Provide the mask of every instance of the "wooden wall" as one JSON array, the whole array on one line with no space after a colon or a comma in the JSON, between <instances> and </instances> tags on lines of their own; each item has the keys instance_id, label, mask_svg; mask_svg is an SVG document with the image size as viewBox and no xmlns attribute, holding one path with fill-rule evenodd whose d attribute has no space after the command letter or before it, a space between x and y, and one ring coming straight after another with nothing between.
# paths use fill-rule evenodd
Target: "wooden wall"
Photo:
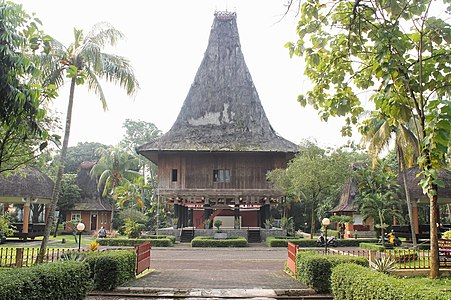
<instances>
[{"instance_id":1,"label":"wooden wall","mask_svg":"<svg viewBox=\"0 0 451 300\"><path fill-rule=\"evenodd\" d=\"M158 169L159 187L165 189L267 189L272 187L266 179L266 173L270 170L277 168L282 168L286 166L286 154L282 153L231 153L189 152L191 153L182 152L180 153L160 153L159 158ZM213 182L213 169L225 169L230 170L231 178L230 182ZM171 181L172 169L177 169L177 181Z\"/></svg>"}]
</instances>

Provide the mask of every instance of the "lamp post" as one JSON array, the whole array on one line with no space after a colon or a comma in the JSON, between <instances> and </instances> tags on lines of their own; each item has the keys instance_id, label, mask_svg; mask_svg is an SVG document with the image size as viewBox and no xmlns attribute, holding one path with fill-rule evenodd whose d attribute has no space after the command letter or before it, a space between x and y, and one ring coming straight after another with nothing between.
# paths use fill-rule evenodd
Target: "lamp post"
<instances>
[{"instance_id":1,"label":"lamp post","mask_svg":"<svg viewBox=\"0 0 451 300\"><path fill-rule=\"evenodd\" d=\"M322 224L325 228L325 254L327 254L327 228L329 224L330 226L330 222L331 222L329 218L323 218L322 220Z\"/></svg>"},{"instance_id":2,"label":"lamp post","mask_svg":"<svg viewBox=\"0 0 451 300\"><path fill-rule=\"evenodd\" d=\"M81 245L81 237L82 233L85 228L85 224L81 222L79 222L76 226L76 230L78 231L79 235L79 242L78 240L79 244L78 250L80 253Z\"/></svg>"}]
</instances>

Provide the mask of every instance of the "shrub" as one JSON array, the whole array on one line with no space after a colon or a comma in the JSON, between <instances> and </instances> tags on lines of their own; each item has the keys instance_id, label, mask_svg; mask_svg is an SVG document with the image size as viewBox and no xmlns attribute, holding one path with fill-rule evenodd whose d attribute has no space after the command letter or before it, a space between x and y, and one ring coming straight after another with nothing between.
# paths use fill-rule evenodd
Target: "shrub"
<instances>
[{"instance_id":1,"label":"shrub","mask_svg":"<svg viewBox=\"0 0 451 300\"><path fill-rule=\"evenodd\" d=\"M92 288L92 281L89 277L90 272L88 264L74 261L65 261L63 262L47 263L25 268L14 269L1 272L0 281L0 299L4 300L9 299L13 300L30 299L67 299L80 300L85 299L86 295Z\"/></svg>"},{"instance_id":2,"label":"shrub","mask_svg":"<svg viewBox=\"0 0 451 300\"><path fill-rule=\"evenodd\" d=\"M144 225L132 220L133 219L129 218L125 221L123 228L122 228L124 233L126 234L128 238L139 238L141 234L141 230L142 232L145 228L145 226Z\"/></svg>"},{"instance_id":3,"label":"shrub","mask_svg":"<svg viewBox=\"0 0 451 300\"><path fill-rule=\"evenodd\" d=\"M370 238L368 239L344 239L338 240L338 246L341 247L359 247L359 244L362 243L377 243L378 240L374 238Z\"/></svg>"},{"instance_id":4,"label":"shrub","mask_svg":"<svg viewBox=\"0 0 451 300\"><path fill-rule=\"evenodd\" d=\"M370 269L354 264L343 264L333 267L331 279L332 293L335 300L349 300L356 299L365 300L369 299L390 300L402 300L431 299L440 300L449 299L449 295L438 289L429 289L425 286L411 283L404 279L397 278L378 272L371 271Z\"/></svg>"},{"instance_id":5,"label":"shrub","mask_svg":"<svg viewBox=\"0 0 451 300\"><path fill-rule=\"evenodd\" d=\"M222 226L222 220L218 219L214 221L214 225L217 229L218 233L220 230L220 226Z\"/></svg>"},{"instance_id":6,"label":"shrub","mask_svg":"<svg viewBox=\"0 0 451 300\"><path fill-rule=\"evenodd\" d=\"M140 238L141 239L166 239L166 238L171 240L174 245L176 242L176 237L171 235L167 236L168 235L156 235L142 234Z\"/></svg>"},{"instance_id":7,"label":"shrub","mask_svg":"<svg viewBox=\"0 0 451 300\"><path fill-rule=\"evenodd\" d=\"M389 273L395 270L395 268L396 262L394 258L389 256L385 256L377 259L376 258L374 262L370 262L370 265L372 270L388 274Z\"/></svg>"},{"instance_id":8,"label":"shrub","mask_svg":"<svg viewBox=\"0 0 451 300\"><path fill-rule=\"evenodd\" d=\"M194 238L191 243L192 248L193 247L247 247L248 245L247 240L243 237L236 237L224 239L215 239L208 237L204 236L200 236Z\"/></svg>"},{"instance_id":9,"label":"shrub","mask_svg":"<svg viewBox=\"0 0 451 300\"><path fill-rule=\"evenodd\" d=\"M135 278L136 258L134 251L124 250L119 250L115 251L109 251L90 253L87 256L86 262L89 264L91 273L90 277L94 280L94 289L101 290L111 290L123 283L131 279Z\"/></svg>"},{"instance_id":10,"label":"shrub","mask_svg":"<svg viewBox=\"0 0 451 300\"><path fill-rule=\"evenodd\" d=\"M288 246L288 242L291 242L297 245L298 245L298 242L302 240L301 238L289 237L267 237L266 240L266 245L269 247L286 247Z\"/></svg>"},{"instance_id":11,"label":"shrub","mask_svg":"<svg viewBox=\"0 0 451 300\"><path fill-rule=\"evenodd\" d=\"M361 257L334 255L322 255L307 251L301 251L297 253L296 262L296 268L297 272L296 277L300 282L312 288L321 293L330 292L331 288L331 284L330 280L333 267L340 264L351 262L364 266L368 266L368 259Z\"/></svg>"},{"instance_id":12,"label":"shrub","mask_svg":"<svg viewBox=\"0 0 451 300\"><path fill-rule=\"evenodd\" d=\"M443 239L451 239L451 230L447 230L449 231L444 232L442 236Z\"/></svg>"},{"instance_id":13,"label":"shrub","mask_svg":"<svg viewBox=\"0 0 451 300\"><path fill-rule=\"evenodd\" d=\"M385 247L380 244L368 243L360 243L359 246L362 249L373 251L383 252L385 251Z\"/></svg>"},{"instance_id":14,"label":"shrub","mask_svg":"<svg viewBox=\"0 0 451 300\"><path fill-rule=\"evenodd\" d=\"M144 243L144 242L149 241L153 247L168 247L173 246L173 244L172 240L168 238L142 239L136 239L116 238L112 239L108 238L104 238L100 239L97 239L96 242L97 242L102 246L133 246Z\"/></svg>"}]
</instances>

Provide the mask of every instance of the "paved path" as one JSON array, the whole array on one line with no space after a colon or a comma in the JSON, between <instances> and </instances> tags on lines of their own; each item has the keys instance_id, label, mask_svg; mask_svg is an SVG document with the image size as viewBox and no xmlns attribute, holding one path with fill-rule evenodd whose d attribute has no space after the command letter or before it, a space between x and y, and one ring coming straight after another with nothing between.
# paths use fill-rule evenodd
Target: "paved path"
<instances>
[{"instance_id":1,"label":"paved path","mask_svg":"<svg viewBox=\"0 0 451 300\"><path fill-rule=\"evenodd\" d=\"M283 270L287 255L286 249L253 247L245 248L177 248L152 248L151 268L156 270L141 278L128 282L124 287L170 288L179 289L191 289L195 288L212 289L251 289L255 288L274 289L305 289L300 283L286 274Z\"/></svg>"}]
</instances>

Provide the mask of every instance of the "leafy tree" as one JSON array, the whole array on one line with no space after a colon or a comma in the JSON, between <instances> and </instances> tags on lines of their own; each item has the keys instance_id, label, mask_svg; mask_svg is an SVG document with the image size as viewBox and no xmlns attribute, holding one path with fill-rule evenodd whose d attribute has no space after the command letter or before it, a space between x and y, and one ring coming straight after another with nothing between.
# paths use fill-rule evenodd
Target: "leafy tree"
<instances>
[{"instance_id":1,"label":"leafy tree","mask_svg":"<svg viewBox=\"0 0 451 300\"><path fill-rule=\"evenodd\" d=\"M370 217L378 221L378 225L381 229L381 236L384 237L384 230L387 226L386 222L389 218L393 219L393 216L396 212L397 207L399 212L400 202L397 196L399 189L397 182L397 176L395 172L384 163L383 162L376 167L376 169L360 167L355 174L356 180L358 184L359 193L356 197L354 203L358 206L358 210L365 219ZM383 237L381 242L384 242Z\"/></svg>"},{"instance_id":2,"label":"leafy tree","mask_svg":"<svg viewBox=\"0 0 451 300\"><path fill-rule=\"evenodd\" d=\"M451 51L451 26L438 15L445 11L451 11L447 0L440 8L438 1L430 0L413 1L409 0L389 1L373 0L340 0L334 1L311 0L302 2L297 29L299 41L286 44L292 55L304 56L306 64L305 73L313 82L312 90L297 98L302 105L310 104L319 111L320 117L325 120L332 116L345 116L347 123L342 132L346 135L351 135L351 125L356 124L364 106L357 95L363 92L371 92L370 100L374 105L376 110L392 125L405 124L411 119L417 119L415 130L420 151L418 163L424 178L420 183L430 200L431 278L439 277L437 222L437 194L438 186L443 184L437 178L438 171L445 165L445 159L450 145L451 111L450 91L451 73L449 66Z\"/></svg>"},{"instance_id":3,"label":"leafy tree","mask_svg":"<svg viewBox=\"0 0 451 300\"><path fill-rule=\"evenodd\" d=\"M126 119L123 124L123 128L125 128L126 132L120 144L131 152L135 153L135 147L139 146L152 141L160 137L162 133L153 123L139 120L135 121L130 119Z\"/></svg>"},{"instance_id":4,"label":"leafy tree","mask_svg":"<svg viewBox=\"0 0 451 300\"><path fill-rule=\"evenodd\" d=\"M144 177L133 178L131 181L126 181L121 185L117 186L114 190L112 196L113 200L122 208L126 203L131 202L133 207L134 204L138 205L138 207L143 208L144 204L143 198L144 190L148 188L148 187L144 185Z\"/></svg>"},{"instance_id":5,"label":"leafy tree","mask_svg":"<svg viewBox=\"0 0 451 300\"><path fill-rule=\"evenodd\" d=\"M148 187L145 193L143 188L142 198L146 207L150 208L151 206L155 204L157 196L157 166L152 162L144 158L140 155L137 155L135 149L136 147L152 141L160 137L162 132L152 123L139 120L137 121L126 119L122 126L127 130L120 144L139 159L140 168L141 168L143 176L146 180L142 183ZM145 197L147 195L150 197Z\"/></svg>"},{"instance_id":6,"label":"leafy tree","mask_svg":"<svg viewBox=\"0 0 451 300\"><path fill-rule=\"evenodd\" d=\"M77 174L64 174L62 180L61 184L61 188L59 196L58 206L59 212L59 217L58 217L54 235L55 236L57 235L59 223L64 219L66 212L72 209L76 203L80 201L81 197L81 188L77 185L76 180Z\"/></svg>"},{"instance_id":7,"label":"leafy tree","mask_svg":"<svg viewBox=\"0 0 451 300\"><path fill-rule=\"evenodd\" d=\"M46 250L51 227L53 222L55 209L58 202L60 186L64 170L69 139L75 93L75 86L87 83L88 89L95 92L99 97L105 110L107 107L106 98L100 83L101 78L114 83L119 83L121 87L125 89L128 95L133 95L139 87L131 66L128 60L123 57L103 52L103 49L108 46L115 46L118 40L122 38L123 34L107 23L98 23L85 37L82 30L74 29L74 42L67 48L54 39L52 42L52 50L50 54L42 57L42 62L46 62L49 70L46 74L49 82L54 83L58 86L62 86L64 75L70 79L70 88L65 127L63 142L60 154L57 176L56 175L55 186L49 211L49 216L40 250L38 261L42 261Z\"/></svg>"},{"instance_id":8,"label":"leafy tree","mask_svg":"<svg viewBox=\"0 0 451 300\"><path fill-rule=\"evenodd\" d=\"M52 140L57 142L57 136L48 134L54 121L47 113L46 106L50 100L56 96L54 86L47 86L43 85L40 68L34 61L33 57L43 51L47 52L50 38L39 29L40 21L31 17L23 11L22 6L8 1L0 1L0 65L1 69L0 76L0 93L1 97L0 114L0 173L13 170L23 164L33 161L48 144Z\"/></svg>"},{"instance_id":9,"label":"leafy tree","mask_svg":"<svg viewBox=\"0 0 451 300\"><path fill-rule=\"evenodd\" d=\"M91 176L95 177L99 177L97 187L99 191L102 191L102 196L105 197L109 196L113 198L116 188L140 176L140 173L136 171L138 165L135 157L118 147L111 147L107 149L102 148L98 149L100 157L99 161L94 165L90 172ZM111 220L111 229L113 224L114 211L115 205L112 205Z\"/></svg>"},{"instance_id":10,"label":"leafy tree","mask_svg":"<svg viewBox=\"0 0 451 300\"><path fill-rule=\"evenodd\" d=\"M289 197L305 203L310 207L311 213L311 238L313 238L315 228L315 224L318 214L318 207L323 203L325 199L336 201L344 183L346 178L350 173L350 166L353 159L351 154L338 150L329 153L319 147L315 143L308 141L304 141L300 146L299 152L294 159L290 161L286 170L275 170L270 172L268 176L269 180L274 183L275 187L284 193ZM334 202L325 206L332 208Z\"/></svg>"},{"instance_id":11,"label":"leafy tree","mask_svg":"<svg viewBox=\"0 0 451 300\"><path fill-rule=\"evenodd\" d=\"M96 161L101 157L96 153L97 149L102 148L108 148L108 146L101 143L93 142L79 142L76 146L68 147L66 156L65 173L69 173L76 174L81 163L85 161Z\"/></svg>"}]
</instances>

